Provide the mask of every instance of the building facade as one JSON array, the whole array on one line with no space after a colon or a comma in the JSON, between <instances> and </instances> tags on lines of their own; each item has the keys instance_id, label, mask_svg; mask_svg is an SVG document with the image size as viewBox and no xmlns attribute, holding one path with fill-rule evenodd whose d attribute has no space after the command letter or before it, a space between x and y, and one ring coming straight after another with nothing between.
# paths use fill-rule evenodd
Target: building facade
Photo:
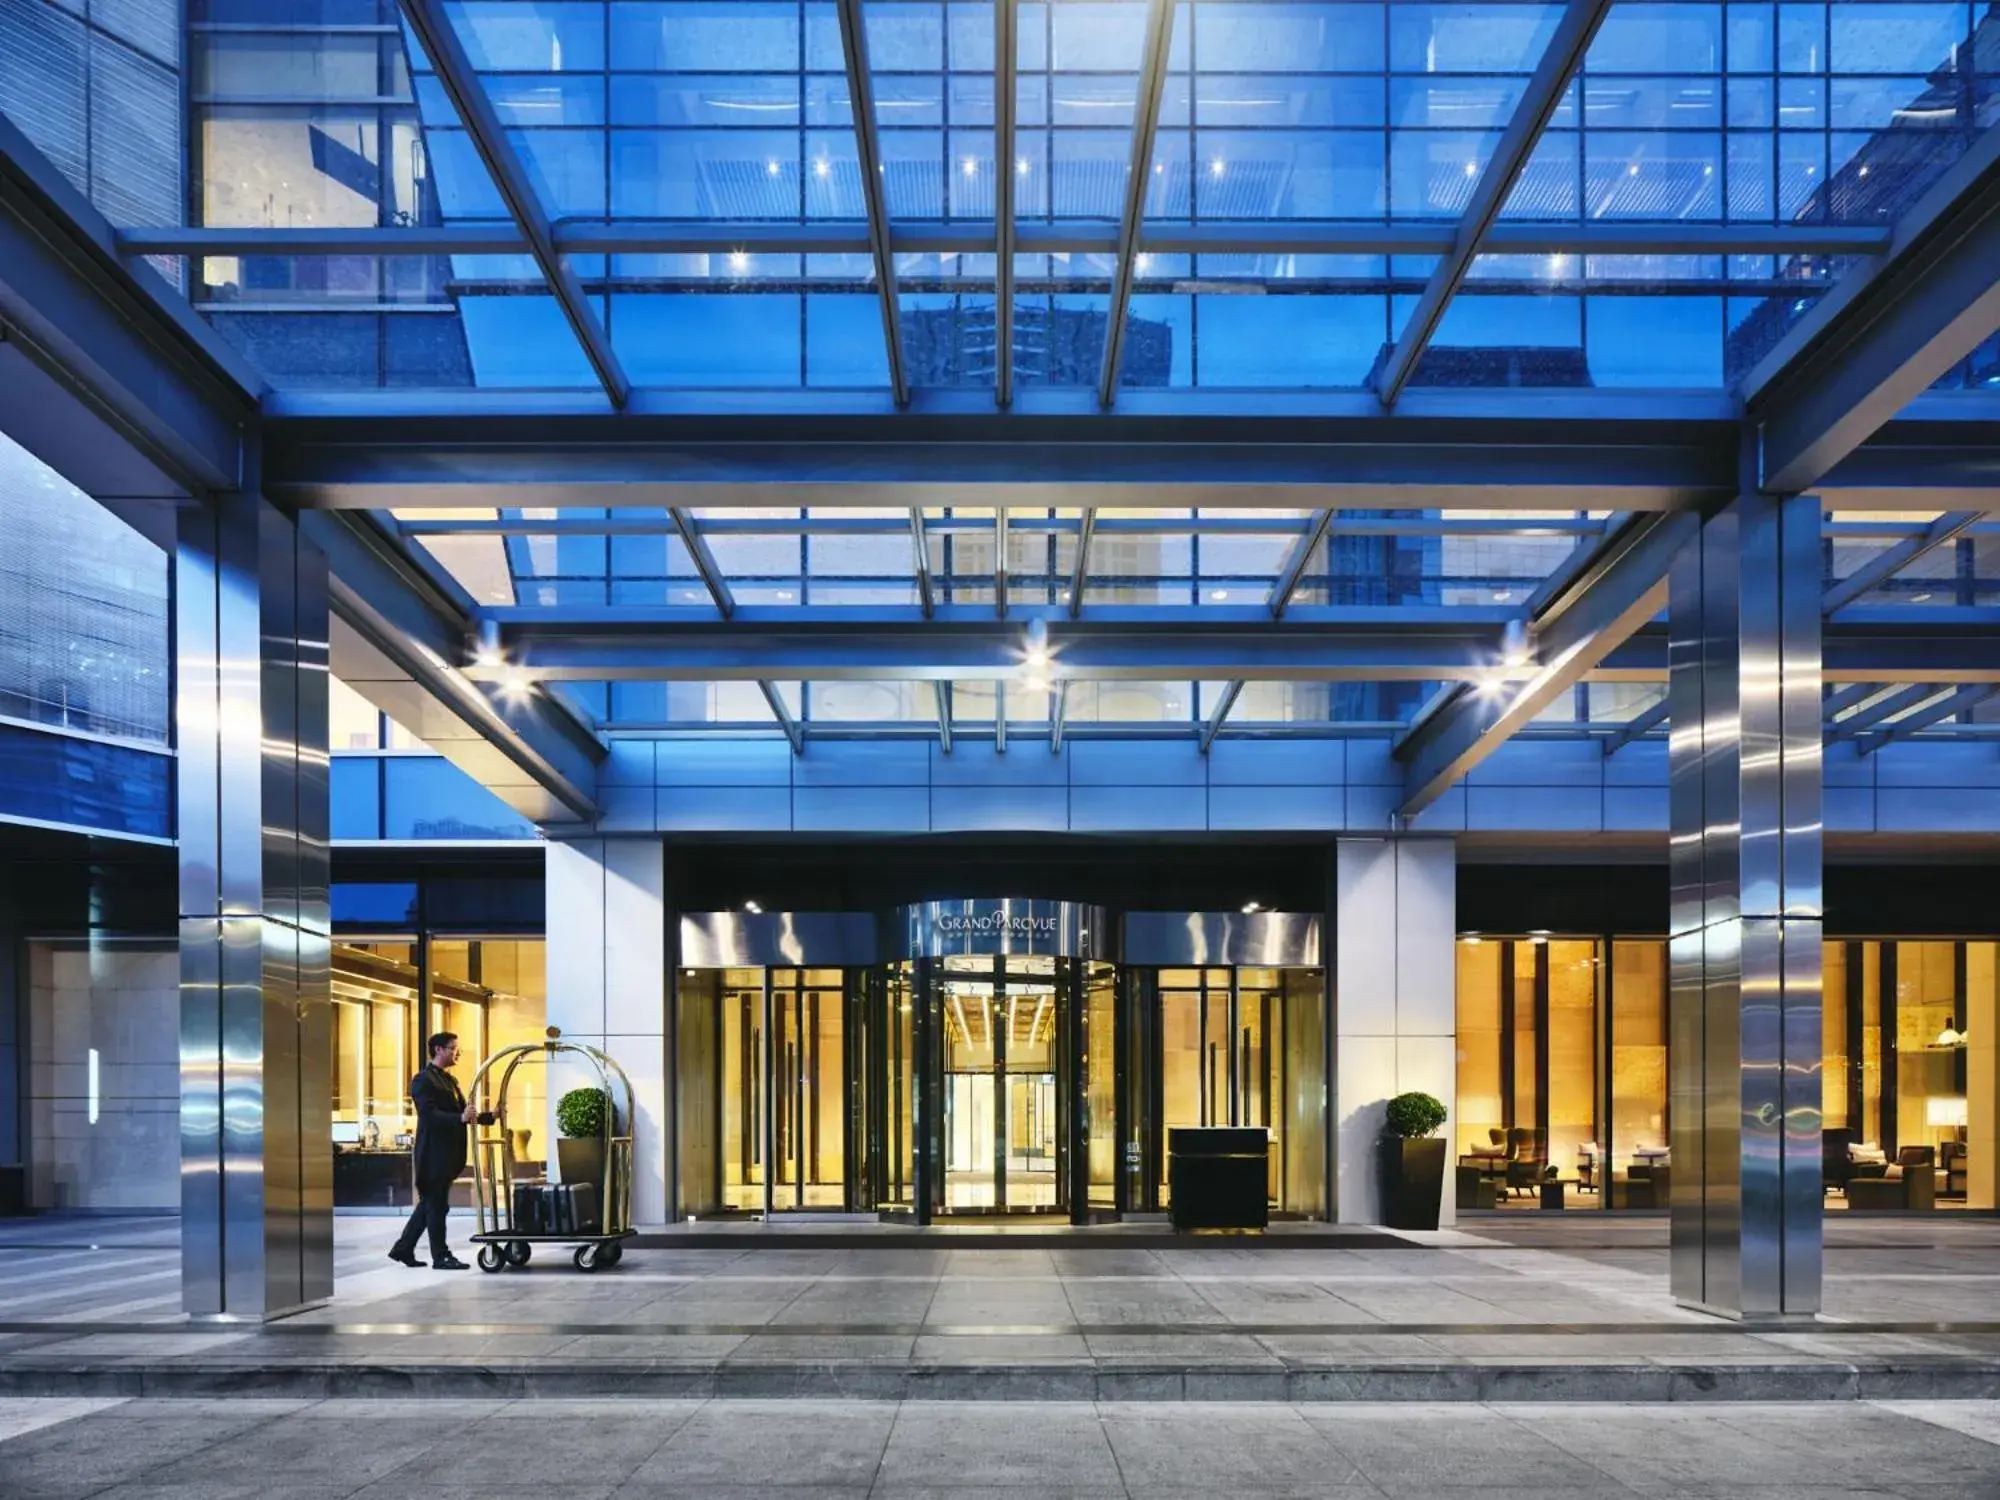
<instances>
[{"instance_id":1,"label":"building facade","mask_svg":"<svg viewBox=\"0 0 2000 1500\"><path fill-rule=\"evenodd\" d=\"M734 1215L1125 1218L1170 1210L1170 1131L1211 1124L1264 1130L1273 1213L1343 1223L1380 1219L1384 1104L1406 1090L1442 1101L1451 1160L1441 1213L1670 1212L1677 1298L1734 1316L1812 1313L1824 1213L2000 1208L1996 1059L1993 438L2000 174L1991 7L1959 3L1372 4L1372 0L298 0L0 1L0 1088L0 1151L38 1211L179 1213L189 1311L262 1317L327 1295L333 1215L407 1200L407 1077L431 1031L456 1030L476 1055L559 1031L615 1055L634 1084L635 1208L645 1224ZM530 1087L505 1126L524 1161L551 1157L562 1071Z\"/></svg>"}]
</instances>

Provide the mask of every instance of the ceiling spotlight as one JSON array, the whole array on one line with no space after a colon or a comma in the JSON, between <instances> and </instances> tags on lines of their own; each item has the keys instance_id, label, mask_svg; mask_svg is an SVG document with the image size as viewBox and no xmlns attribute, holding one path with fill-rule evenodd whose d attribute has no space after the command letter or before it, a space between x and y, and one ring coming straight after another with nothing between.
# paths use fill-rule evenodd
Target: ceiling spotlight
<instances>
[{"instance_id":1,"label":"ceiling spotlight","mask_svg":"<svg viewBox=\"0 0 2000 1500\"><path fill-rule=\"evenodd\" d=\"M1050 663L1051 655L1048 643L1048 629L1046 620L1037 618L1029 621L1025 630L1025 660L1030 668L1037 671L1045 670Z\"/></svg>"},{"instance_id":2,"label":"ceiling spotlight","mask_svg":"<svg viewBox=\"0 0 2000 1500\"><path fill-rule=\"evenodd\" d=\"M1026 175L1030 170L1030 164L1029 159L1025 157L1017 158L1017 174L1022 175Z\"/></svg>"},{"instance_id":3,"label":"ceiling spotlight","mask_svg":"<svg viewBox=\"0 0 2000 1500\"><path fill-rule=\"evenodd\" d=\"M1927 591L1918 593L1913 596L1913 602L1920 603L1925 603L1930 601L1933 597L1932 592Z\"/></svg>"},{"instance_id":4,"label":"ceiling spotlight","mask_svg":"<svg viewBox=\"0 0 2000 1500\"><path fill-rule=\"evenodd\" d=\"M1228 590L1219 588L1211 590L1209 598L1213 601L1222 601L1228 599Z\"/></svg>"},{"instance_id":5,"label":"ceiling spotlight","mask_svg":"<svg viewBox=\"0 0 2000 1500\"><path fill-rule=\"evenodd\" d=\"M970 178L976 175L977 167L976 159L967 158L962 161L962 172L965 177Z\"/></svg>"},{"instance_id":6,"label":"ceiling spotlight","mask_svg":"<svg viewBox=\"0 0 2000 1500\"><path fill-rule=\"evenodd\" d=\"M815 176L822 179L826 178L830 172L830 164L824 157L815 159L813 166Z\"/></svg>"},{"instance_id":7,"label":"ceiling spotlight","mask_svg":"<svg viewBox=\"0 0 2000 1500\"><path fill-rule=\"evenodd\" d=\"M1210 167L1210 172L1212 177L1219 178L1224 174L1224 162L1220 159L1211 160Z\"/></svg>"},{"instance_id":8,"label":"ceiling spotlight","mask_svg":"<svg viewBox=\"0 0 2000 1500\"><path fill-rule=\"evenodd\" d=\"M768 176L775 176L779 175L780 169L779 163L774 159L767 161L766 171Z\"/></svg>"},{"instance_id":9,"label":"ceiling spotlight","mask_svg":"<svg viewBox=\"0 0 2000 1500\"><path fill-rule=\"evenodd\" d=\"M1527 623L1517 617L1506 622L1502 634L1502 659L1510 666L1524 665L1532 656L1533 644Z\"/></svg>"},{"instance_id":10,"label":"ceiling spotlight","mask_svg":"<svg viewBox=\"0 0 2000 1500\"><path fill-rule=\"evenodd\" d=\"M498 685L499 692L503 698L516 703L523 701L531 695L534 687L534 681L523 668L511 665L502 667Z\"/></svg>"},{"instance_id":11,"label":"ceiling spotlight","mask_svg":"<svg viewBox=\"0 0 2000 1500\"><path fill-rule=\"evenodd\" d=\"M1471 178L1478 176L1478 167L1476 162L1472 161L1468 161L1465 165L1464 173L1466 177Z\"/></svg>"},{"instance_id":12,"label":"ceiling spotlight","mask_svg":"<svg viewBox=\"0 0 2000 1500\"><path fill-rule=\"evenodd\" d=\"M743 909L746 913L753 914L761 914L763 909L759 903L754 900L746 899L743 903Z\"/></svg>"},{"instance_id":13,"label":"ceiling spotlight","mask_svg":"<svg viewBox=\"0 0 2000 1500\"><path fill-rule=\"evenodd\" d=\"M1481 935L1473 932L1462 937L1461 942L1468 946L1476 946L1482 943L1483 939Z\"/></svg>"},{"instance_id":14,"label":"ceiling spotlight","mask_svg":"<svg viewBox=\"0 0 2000 1500\"><path fill-rule=\"evenodd\" d=\"M1244 904L1241 909L1242 913L1247 915L1256 913L1262 909L1260 902L1252 900Z\"/></svg>"},{"instance_id":15,"label":"ceiling spotlight","mask_svg":"<svg viewBox=\"0 0 2000 1500\"><path fill-rule=\"evenodd\" d=\"M732 270L742 271L747 268L749 261L748 254L740 249L731 252L729 258Z\"/></svg>"}]
</instances>

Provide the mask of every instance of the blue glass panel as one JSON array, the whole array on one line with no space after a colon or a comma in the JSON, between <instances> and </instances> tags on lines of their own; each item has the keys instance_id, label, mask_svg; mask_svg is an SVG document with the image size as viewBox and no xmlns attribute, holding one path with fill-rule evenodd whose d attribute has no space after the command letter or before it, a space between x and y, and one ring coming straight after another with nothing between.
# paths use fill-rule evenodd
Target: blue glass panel
<instances>
[{"instance_id":1,"label":"blue glass panel","mask_svg":"<svg viewBox=\"0 0 2000 1500\"><path fill-rule=\"evenodd\" d=\"M381 807L379 757L337 755L330 760L330 835L335 839L376 839L381 837Z\"/></svg>"},{"instance_id":2,"label":"blue glass panel","mask_svg":"<svg viewBox=\"0 0 2000 1500\"><path fill-rule=\"evenodd\" d=\"M1819 77L1787 77L1779 80L1778 101L1778 124L1788 129L1823 128L1826 123L1826 79Z\"/></svg>"},{"instance_id":3,"label":"blue glass panel","mask_svg":"<svg viewBox=\"0 0 2000 1500\"><path fill-rule=\"evenodd\" d=\"M1397 3L1388 7L1390 65L1394 71L1408 73L1477 73L1532 72L1545 49L1562 7L1555 4L1472 3L1458 4Z\"/></svg>"},{"instance_id":4,"label":"blue glass panel","mask_svg":"<svg viewBox=\"0 0 2000 1500\"><path fill-rule=\"evenodd\" d=\"M611 211L618 217L689 219L797 219L800 213L802 168L798 135L784 130L612 131Z\"/></svg>"},{"instance_id":5,"label":"blue glass panel","mask_svg":"<svg viewBox=\"0 0 2000 1500\"><path fill-rule=\"evenodd\" d=\"M945 24L942 5L933 0L868 0L864 12L870 68L875 73L902 71L938 71L943 69Z\"/></svg>"},{"instance_id":6,"label":"blue glass panel","mask_svg":"<svg viewBox=\"0 0 2000 1500\"><path fill-rule=\"evenodd\" d=\"M802 380L802 302L799 294L755 292L722 294L686 292L666 294L613 294L611 332L615 348L636 384L705 387L797 387Z\"/></svg>"},{"instance_id":7,"label":"blue glass panel","mask_svg":"<svg viewBox=\"0 0 2000 1500\"><path fill-rule=\"evenodd\" d=\"M1587 79L1584 90L1587 121L1591 128L1666 129L1699 128L1717 129L1722 125L1722 82L1716 77L1656 78L1612 78L1594 75Z\"/></svg>"},{"instance_id":8,"label":"blue glass panel","mask_svg":"<svg viewBox=\"0 0 2000 1500\"><path fill-rule=\"evenodd\" d=\"M815 387L850 387L883 388L889 383L880 298L872 293L856 295L826 293L806 296L806 384Z\"/></svg>"},{"instance_id":9,"label":"blue glass panel","mask_svg":"<svg viewBox=\"0 0 2000 1500\"><path fill-rule=\"evenodd\" d=\"M481 72L521 72L600 71L604 68L604 26L602 5L587 0L452 0L445 7L474 68Z\"/></svg>"},{"instance_id":10,"label":"blue glass panel","mask_svg":"<svg viewBox=\"0 0 2000 1500\"><path fill-rule=\"evenodd\" d=\"M1243 72L1381 73L1384 61L1383 5L1359 3L1305 4L1251 0L1247 3L1197 3L1195 10L1194 66L1198 71Z\"/></svg>"},{"instance_id":11,"label":"blue glass panel","mask_svg":"<svg viewBox=\"0 0 2000 1500\"><path fill-rule=\"evenodd\" d=\"M1714 72L1719 69L1722 52L1722 5L1715 4L1623 2L1612 5L1586 57L1586 73L1657 72L1666 67L1685 72Z\"/></svg>"},{"instance_id":12,"label":"blue glass panel","mask_svg":"<svg viewBox=\"0 0 2000 1500\"><path fill-rule=\"evenodd\" d=\"M159 753L0 724L0 815L158 838L171 837L172 758Z\"/></svg>"},{"instance_id":13,"label":"blue glass panel","mask_svg":"<svg viewBox=\"0 0 2000 1500\"><path fill-rule=\"evenodd\" d=\"M1728 81L1727 122L1732 129L1765 129L1775 124L1773 85L1769 78L1732 78Z\"/></svg>"},{"instance_id":14,"label":"blue glass panel","mask_svg":"<svg viewBox=\"0 0 2000 1500\"><path fill-rule=\"evenodd\" d=\"M336 880L331 887L331 918L336 928L351 931L415 930L420 912L418 887L415 881L372 882L368 881Z\"/></svg>"},{"instance_id":15,"label":"blue glass panel","mask_svg":"<svg viewBox=\"0 0 2000 1500\"><path fill-rule=\"evenodd\" d=\"M1203 387L1356 388L1364 385L1390 334L1385 319L1387 298L1377 295L1311 295L1281 296L1202 295L1195 298L1196 357L1194 378Z\"/></svg>"},{"instance_id":16,"label":"blue glass panel","mask_svg":"<svg viewBox=\"0 0 2000 1500\"><path fill-rule=\"evenodd\" d=\"M991 386L995 378L996 326L994 293L989 285L980 291L901 293L899 306L905 363L912 384ZM1075 326L1075 317L1055 318L1045 298L1017 297L1014 355L1018 381L1032 384L1053 363L1059 366L1080 365L1079 347L1089 341ZM1101 359L1103 316L1099 315L1096 351Z\"/></svg>"},{"instance_id":17,"label":"blue glass panel","mask_svg":"<svg viewBox=\"0 0 2000 1500\"><path fill-rule=\"evenodd\" d=\"M1208 126L1251 127L1380 126L1384 121L1384 103L1380 78L1324 78L1261 76L1221 76L1203 79L1195 101L1197 123Z\"/></svg>"},{"instance_id":18,"label":"blue glass panel","mask_svg":"<svg viewBox=\"0 0 2000 1500\"><path fill-rule=\"evenodd\" d=\"M390 839L531 839L537 836L533 825L451 763L440 757L401 756L388 758L384 764L384 836Z\"/></svg>"},{"instance_id":19,"label":"blue glass panel","mask_svg":"<svg viewBox=\"0 0 2000 1500\"><path fill-rule=\"evenodd\" d=\"M1723 303L1720 297L1659 296L1592 296L1585 299L1586 350L1592 382L1599 386L1713 389L1724 384L1722 331Z\"/></svg>"},{"instance_id":20,"label":"blue glass panel","mask_svg":"<svg viewBox=\"0 0 2000 1500\"><path fill-rule=\"evenodd\" d=\"M1214 219L1312 218L1317 219L1380 218L1385 208L1382 138L1378 132L1324 131L1200 131L1196 139L1195 203L1198 217Z\"/></svg>"},{"instance_id":21,"label":"blue glass panel","mask_svg":"<svg viewBox=\"0 0 2000 1500\"><path fill-rule=\"evenodd\" d=\"M476 385L483 387L546 388L597 388L598 382L557 301L548 295L466 297L459 304Z\"/></svg>"},{"instance_id":22,"label":"blue glass panel","mask_svg":"<svg viewBox=\"0 0 2000 1500\"><path fill-rule=\"evenodd\" d=\"M1854 0L1843 0L1830 6L1830 68L1835 73L1882 74L1922 74L1951 63L1958 48L1967 38L1968 10L1964 3L1858 3Z\"/></svg>"},{"instance_id":23,"label":"blue glass panel","mask_svg":"<svg viewBox=\"0 0 2000 1500\"><path fill-rule=\"evenodd\" d=\"M1126 386L1192 386L1193 380L1194 333L1194 297L1141 291L1133 296L1128 316L1124 360L1121 370L1121 383Z\"/></svg>"},{"instance_id":24,"label":"blue glass panel","mask_svg":"<svg viewBox=\"0 0 2000 1500\"><path fill-rule=\"evenodd\" d=\"M1774 9L1769 3L1750 4L1732 3L1727 6L1727 48L1728 68L1731 73L1768 73L1774 70L1776 53Z\"/></svg>"},{"instance_id":25,"label":"blue glass panel","mask_svg":"<svg viewBox=\"0 0 2000 1500\"><path fill-rule=\"evenodd\" d=\"M507 132L521 155L540 202L555 217L601 217L606 213L605 137L602 131L571 129L549 130L513 130Z\"/></svg>"},{"instance_id":26,"label":"blue glass panel","mask_svg":"<svg viewBox=\"0 0 2000 1500\"><path fill-rule=\"evenodd\" d=\"M1585 214L1588 218L1662 220L1719 218L1721 209L1720 174L1721 138L1713 133L1624 132L1594 131L1585 135Z\"/></svg>"},{"instance_id":27,"label":"blue glass panel","mask_svg":"<svg viewBox=\"0 0 2000 1500\"><path fill-rule=\"evenodd\" d=\"M610 53L617 68L652 71L733 71L766 72L796 71L800 58L799 6L779 0L677 0L668 3L635 3L631 0L614 0L610 7ZM833 67L839 67L837 41Z\"/></svg>"},{"instance_id":28,"label":"blue glass panel","mask_svg":"<svg viewBox=\"0 0 2000 1500\"><path fill-rule=\"evenodd\" d=\"M611 118L616 124L654 126L796 126L802 117L797 76L773 75L725 75L632 76L614 74L611 79Z\"/></svg>"},{"instance_id":29,"label":"blue glass panel","mask_svg":"<svg viewBox=\"0 0 2000 1500\"><path fill-rule=\"evenodd\" d=\"M1814 3L1779 5L1777 58L1779 71L1787 73L1809 73L1824 71L1826 58L1825 43L1826 5Z\"/></svg>"}]
</instances>

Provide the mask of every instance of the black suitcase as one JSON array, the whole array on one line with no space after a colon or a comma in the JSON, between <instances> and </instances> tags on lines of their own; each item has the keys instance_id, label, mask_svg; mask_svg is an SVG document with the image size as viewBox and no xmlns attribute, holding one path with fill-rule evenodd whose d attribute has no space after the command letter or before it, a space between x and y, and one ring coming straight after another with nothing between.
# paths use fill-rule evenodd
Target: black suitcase
<instances>
[{"instance_id":1,"label":"black suitcase","mask_svg":"<svg viewBox=\"0 0 2000 1500\"><path fill-rule=\"evenodd\" d=\"M595 1234L600 1231L599 1192L597 1184L589 1182L555 1184L548 1189L550 1209L557 1226L555 1233Z\"/></svg>"},{"instance_id":2,"label":"black suitcase","mask_svg":"<svg viewBox=\"0 0 2000 1500\"><path fill-rule=\"evenodd\" d=\"M552 1232L548 1211L547 1184L541 1181L519 1182L513 1184L512 1229L523 1234L544 1234Z\"/></svg>"}]
</instances>

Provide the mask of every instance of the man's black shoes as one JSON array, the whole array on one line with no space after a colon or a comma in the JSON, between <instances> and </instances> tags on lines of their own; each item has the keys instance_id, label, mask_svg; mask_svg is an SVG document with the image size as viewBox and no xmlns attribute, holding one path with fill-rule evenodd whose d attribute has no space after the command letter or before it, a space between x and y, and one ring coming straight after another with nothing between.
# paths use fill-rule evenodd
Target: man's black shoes
<instances>
[{"instance_id":1,"label":"man's black shoes","mask_svg":"<svg viewBox=\"0 0 2000 1500\"><path fill-rule=\"evenodd\" d=\"M432 1264L432 1269L449 1270L463 1270L470 1269L469 1264L453 1256L436 1259Z\"/></svg>"},{"instance_id":2,"label":"man's black shoes","mask_svg":"<svg viewBox=\"0 0 2000 1500\"><path fill-rule=\"evenodd\" d=\"M388 1253L388 1258L402 1265L412 1268L423 1268L426 1263L415 1258L413 1251L399 1251L393 1248Z\"/></svg>"}]
</instances>

